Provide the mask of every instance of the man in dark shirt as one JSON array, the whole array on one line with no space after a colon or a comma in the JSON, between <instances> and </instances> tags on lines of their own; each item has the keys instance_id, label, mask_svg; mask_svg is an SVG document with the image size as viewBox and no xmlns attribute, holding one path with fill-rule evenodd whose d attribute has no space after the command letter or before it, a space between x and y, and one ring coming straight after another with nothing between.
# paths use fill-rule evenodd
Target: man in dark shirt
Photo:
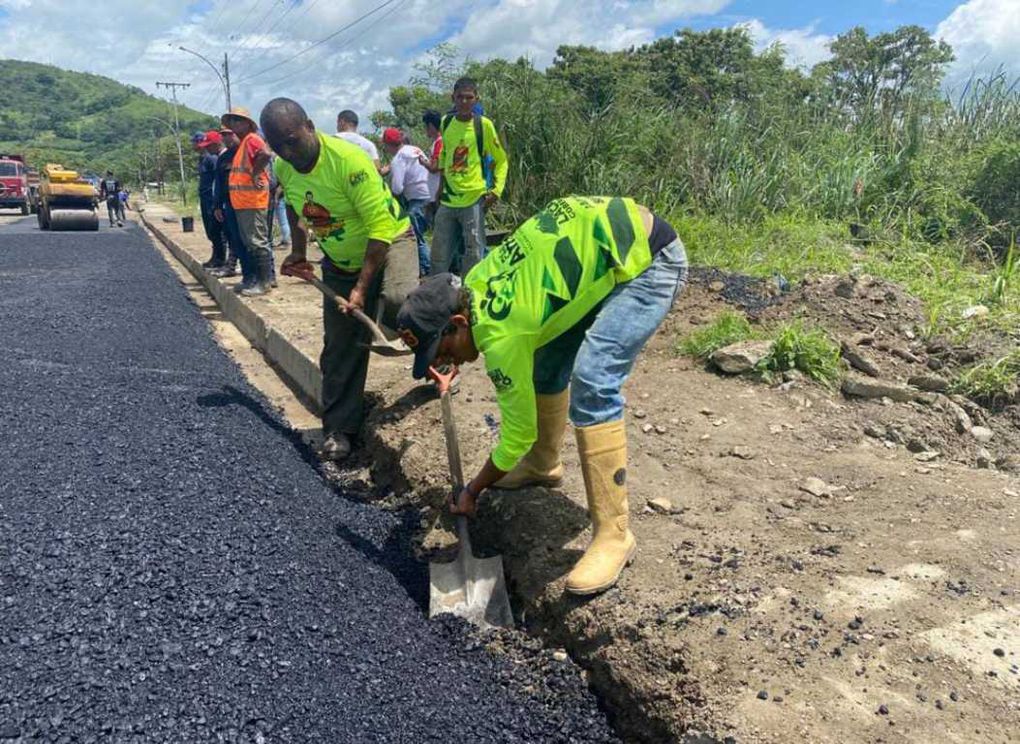
<instances>
[{"instance_id":1,"label":"man in dark shirt","mask_svg":"<svg viewBox=\"0 0 1020 744\"><path fill-rule=\"evenodd\" d=\"M237 265L240 257L238 252L245 250L236 221L236 217L230 204L228 185L232 162L239 144L239 139L231 130L224 128L217 133L221 136L220 148L216 163L212 197L214 219L222 226L228 245L227 260L218 268L209 271L218 277L231 277L237 275Z\"/></svg>"},{"instance_id":2,"label":"man in dark shirt","mask_svg":"<svg viewBox=\"0 0 1020 744\"><path fill-rule=\"evenodd\" d=\"M220 153L225 149L223 144L222 137L218 131L208 131L196 145L200 152L199 167L199 197L202 221L206 235L212 245L212 257L203 264L203 268L212 269L221 268L226 260L226 237L223 224L214 217L215 206L213 196L217 165Z\"/></svg>"},{"instance_id":3,"label":"man in dark shirt","mask_svg":"<svg viewBox=\"0 0 1020 744\"><path fill-rule=\"evenodd\" d=\"M100 183L100 197L105 200L108 211L108 216L111 228L116 223L117 226L123 226L124 216L124 209L119 197L119 193L121 189L121 184L114 176L113 172L108 170L105 177Z\"/></svg>"}]
</instances>

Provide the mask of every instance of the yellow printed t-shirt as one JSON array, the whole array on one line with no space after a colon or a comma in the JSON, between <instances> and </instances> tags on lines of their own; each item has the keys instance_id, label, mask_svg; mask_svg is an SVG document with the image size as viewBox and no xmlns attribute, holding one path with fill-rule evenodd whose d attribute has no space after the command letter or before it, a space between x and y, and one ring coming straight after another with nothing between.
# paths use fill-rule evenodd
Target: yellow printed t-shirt
<instances>
[{"instance_id":1,"label":"yellow printed t-shirt","mask_svg":"<svg viewBox=\"0 0 1020 744\"><path fill-rule=\"evenodd\" d=\"M451 114L444 118L441 132L444 144L439 164L443 171L443 190L440 203L453 207L466 207L475 204L488 190L482 167L482 156L478 152L478 146L473 117L467 121L461 121ZM480 116L483 153L492 157L494 181L492 192L501 197L505 185L508 167L506 153L497 135L492 121L486 117Z\"/></svg>"},{"instance_id":2,"label":"yellow printed t-shirt","mask_svg":"<svg viewBox=\"0 0 1020 744\"><path fill-rule=\"evenodd\" d=\"M409 229L410 222L384 182L366 153L357 146L343 140L317 133L320 144L319 158L309 174L300 173L284 160L278 158L275 164L276 175L284 189L285 199L294 212L303 218L315 234L323 251L331 262L344 271L357 271L362 267L369 239L390 243Z\"/></svg>"}]
</instances>

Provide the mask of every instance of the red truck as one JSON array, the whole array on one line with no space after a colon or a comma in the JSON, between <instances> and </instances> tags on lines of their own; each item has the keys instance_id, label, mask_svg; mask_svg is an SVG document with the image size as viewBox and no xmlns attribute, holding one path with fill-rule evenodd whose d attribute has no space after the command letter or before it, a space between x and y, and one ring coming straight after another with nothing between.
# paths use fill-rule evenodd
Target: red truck
<instances>
[{"instance_id":1,"label":"red truck","mask_svg":"<svg viewBox=\"0 0 1020 744\"><path fill-rule=\"evenodd\" d=\"M19 155L0 154L0 208L19 208L23 215L28 215L30 210L30 195L28 181L28 170L23 157Z\"/></svg>"}]
</instances>

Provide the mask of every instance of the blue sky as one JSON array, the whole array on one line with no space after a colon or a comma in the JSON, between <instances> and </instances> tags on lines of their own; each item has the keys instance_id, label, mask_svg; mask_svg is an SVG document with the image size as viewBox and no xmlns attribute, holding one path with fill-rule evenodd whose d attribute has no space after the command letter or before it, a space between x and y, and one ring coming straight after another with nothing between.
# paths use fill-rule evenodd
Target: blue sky
<instances>
[{"instance_id":1,"label":"blue sky","mask_svg":"<svg viewBox=\"0 0 1020 744\"><path fill-rule=\"evenodd\" d=\"M176 49L182 44L218 61L226 50L231 57L235 101L256 111L271 97L288 94L305 104L320 127L332 130L337 109L353 108L365 117L386 104L389 87L406 82L414 62L429 46L448 40L472 58L529 56L540 67L550 62L560 44L587 44L611 50L641 44L685 26L701 29L745 24L760 49L781 41L791 64L807 68L825 58L833 36L859 24L875 34L905 24L919 24L953 45L958 58L949 72L950 85L972 73L1004 65L1011 75L1020 76L1020 56L1014 51L1020 34L1020 0L861 0L812 4L790 0L434 0L160 0L154 3L125 0L0 0L0 54L104 74L156 94L155 81L171 78L193 84L182 96L185 104L215 114L224 107L219 82L204 63ZM329 42L311 46L384 2L387 7ZM281 66L263 74L257 73L278 62Z\"/></svg>"}]
</instances>

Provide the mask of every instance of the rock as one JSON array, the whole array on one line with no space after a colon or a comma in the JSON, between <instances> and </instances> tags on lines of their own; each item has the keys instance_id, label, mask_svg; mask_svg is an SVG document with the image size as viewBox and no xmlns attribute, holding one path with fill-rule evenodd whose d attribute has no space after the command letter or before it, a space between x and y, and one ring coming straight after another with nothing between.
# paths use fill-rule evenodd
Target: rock
<instances>
[{"instance_id":1,"label":"rock","mask_svg":"<svg viewBox=\"0 0 1020 744\"><path fill-rule=\"evenodd\" d=\"M1007 454L999 457L996 461L996 467L1004 472L1013 473L1020 472L1020 455L1012 454Z\"/></svg>"},{"instance_id":2,"label":"rock","mask_svg":"<svg viewBox=\"0 0 1020 744\"><path fill-rule=\"evenodd\" d=\"M641 431L646 434L651 433L654 429L653 425L649 423L646 423L641 426Z\"/></svg>"},{"instance_id":3,"label":"rock","mask_svg":"<svg viewBox=\"0 0 1020 744\"><path fill-rule=\"evenodd\" d=\"M962 434L970 432L973 427L973 423L968 413L958 404L949 398L943 397L942 400L944 408L950 412L954 419L954 426L958 434Z\"/></svg>"},{"instance_id":4,"label":"rock","mask_svg":"<svg viewBox=\"0 0 1020 744\"><path fill-rule=\"evenodd\" d=\"M989 314L989 308L980 304L969 307L962 311L961 316L964 319L969 319L985 317Z\"/></svg>"},{"instance_id":5,"label":"rock","mask_svg":"<svg viewBox=\"0 0 1020 744\"><path fill-rule=\"evenodd\" d=\"M993 654L996 656L1001 658L1005 656L1005 652L1004 649L1000 648L996 647L998 648L993 649Z\"/></svg>"},{"instance_id":6,"label":"rock","mask_svg":"<svg viewBox=\"0 0 1020 744\"><path fill-rule=\"evenodd\" d=\"M922 462L930 462L936 459L940 456L940 452L928 450L930 451L919 452L915 456L915 460Z\"/></svg>"},{"instance_id":7,"label":"rock","mask_svg":"<svg viewBox=\"0 0 1020 744\"><path fill-rule=\"evenodd\" d=\"M734 457L745 460L750 460L754 459L755 455L748 447L741 445L735 445L730 450L729 454Z\"/></svg>"},{"instance_id":8,"label":"rock","mask_svg":"<svg viewBox=\"0 0 1020 744\"><path fill-rule=\"evenodd\" d=\"M674 514L677 510L675 505L671 499L667 497L656 497L648 499L647 504L653 511L662 514Z\"/></svg>"},{"instance_id":9,"label":"rock","mask_svg":"<svg viewBox=\"0 0 1020 744\"><path fill-rule=\"evenodd\" d=\"M872 399L885 397L898 402L907 402L914 400L918 393L915 389L896 383L887 381L870 379L852 375L848 375L843 381L841 389L845 396Z\"/></svg>"},{"instance_id":10,"label":"rock","mask_svg":"<svg viewBox=\"0 0 1020 744\"><path fill-rule=\"evenodd\" d=\"M923 390L931 392L945 392L949 387L949 381L943 377L933 374L926 374L924 375L918 375L908 378L908 384Z\"/></svg>"},{"instance_id":11,"label":"rock","mask_svg":"<svg viewBox=\"0 0 1020 744\"><path fill-rule=\"evenodd\" d=\"M872 360L845 341L841 341L841 353L843 358L854 368L872 377L878 377L880 373L879 369Z\"/></svg>"},{"instance_id":12,"label":"rock","mask_svg":"<svg viewBox=\"0 0 1020 744\"><path fill-rule=\"evenodd\" d=\"M665 434L667 431L667 427L661 424L656 424L654 428L655 428L656 433L661 434Z\"/></svg>"},{"instance_id":13,"label":"rock","mask_svg":"<svg viewBox=\"0 0 1020 744\"><path fill-rule=\"evenodd\" d=\"M863 430L865 435L877 439L884 439L887 434L885 427L878 423L869 421L865 425Z\"/></svg>"},{"instance_id":14,"label":"rock","mask_svg":"<svg viewBox=\"0 0 1020 744\"><path fill-rule=\"evenodd\" d=\"M805 491L817 497L828 498L832 496L833 491L832 487L817 477L807 477L799 486L800 490Z\"/></svg>"},{"instance_id":15,"label":"rock","mask_svg":"<svg viewBox=\"0 0 1020 744\"><path fill-rule=\"evenodd\" d=\"M985 448L980 448L976 457L976 466L980 469L990 469L993 464L992 454Z\"/></svg>"},{"instance_id":16,"label":"rock","mask_svg":"<svg viewBox=\"0 0 1020 744\"><path fill-rule=\"evenodd\" d=\"M836 296L848 299L853 299L856 294L857 281L852 277L848 277L841 280L835 287L833 291Z\"/></svg>"},{"instance_id":17,"label":"rock","mask_svg":"<svg viewBox=\"0 0 1020 744\"><path fill-rule=\"evenodd\" d=\"M768 696L769 698L768 692L764 690L760 690L757 694L757 699L762 700L768 700Z\"/></svg>"},{"instance_id":18,"label":"rock","mask_svg":"<svg viewBox=\"0 0 1020 744\"><path fill-rule=\"evenodd\" d=\"M786 370L782 373L782 379L787 383L802 383L806 382L807 378L800 370L794 369Z\"/></svg>"},{"instance_id":19,"label":"rock","mask_svg":"<svg viewBox=\"0 0 1020 744\"><path fill-rule=\"evenodd\" d=\"M751 371L759 361L767 355L771 348L771 341L757 341L753 340L735 343L717 350L711 354L710 361L723 372L729 374L741 374Z\"/></svg>"},{"instance_id":20,"label":"rock","mask_svg":"<svg viewBox=\"0 0 1020 744\"><path fill-rule=\"evenodd\" d=\"M634 418L639 419L643 419L647 417L647 412L642 409L638 409L633 412Z\"/></svg>"},{"instance_id":21,"label":"rock","mask_svg":"<svg viewBox=\"0 0 1020 744\"><path fill-rule=\"evenodd\" d=\"M935 371L941 370L944 366L944 362L940 359L935 357L928 357L926 365L930 370Z\"/></svg>"},{"instance_id":22,"label":"rock","mask_svg":"<svg viewBox=\"0 0 1020 744\"><path fill-rule=\"evenodd\" d=\"M979 442L984 443L991 441L994 436L994 432L989 428L982 426L973 426L970 431L972 437Z\"/></svg>"},{"instance_id":23,"label":"rock","mask_svg":"<svg viewBox=\"0 0 1020 744\"><path fill-rule=\"evenodd\" d=\"M930 448L924 441L917 437L909 439L906 446L909 451L913 453L919 453L928 451Z\"/></svg>"},{"instance_id":24,"label":"rock","mask_svg":"<svg viewBox=\"0 0 1020 744\"><path fill-rule=\"evenodd\" d=\"M568 655L566 651L561 649L557 649L552 652L552 657L555 661L560 662L564 662L568 660Z\"/></svg>"},{"instance_id":25,"label":"rock","mask_svg":"<svg viewBox=\"0 0 1020 744\"><path fill-rule=\"evenodd\" d=\"M883 704L881 705L880 705L877 712L881 715L887 715L889 714L889 710L887 706L888 705Z\"/></svg>"},{"instance_id":26,"label":"rock","mask_svg":"<svg viewBox=\"0 0 1020 744\"><path fill-rule=\"evenodd\" d=\"M709 291L714 292L721 292L725 287L725 283L719 280L716 280L711 282L708 286Z\"/></svg>"}]
</instances>

